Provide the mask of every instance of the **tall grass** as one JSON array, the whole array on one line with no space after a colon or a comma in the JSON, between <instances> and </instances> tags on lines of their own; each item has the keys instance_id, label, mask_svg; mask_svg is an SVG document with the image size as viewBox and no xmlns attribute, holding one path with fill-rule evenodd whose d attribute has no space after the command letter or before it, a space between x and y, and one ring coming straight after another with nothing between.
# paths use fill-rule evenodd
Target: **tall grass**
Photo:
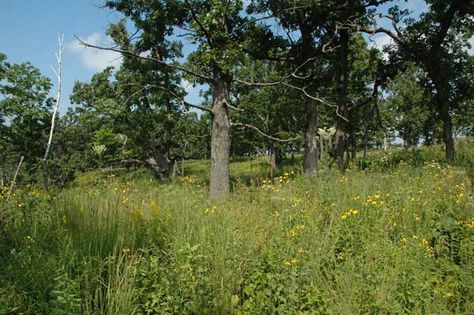
<instances>
[{"instance_id":1,"label":"tall grass","mask_svg":"<svg viewBox=\"0 0 474 315\"><path fill-rule=\"evenodd\" d=\"M234 166L234 192L226 202L219 204L208 203L206 183L196 176L201 166L196 161L186 165L185 176L170 184L158 186L147 177L133 179L107 173L98 181L88 179L72 188L48 196L32 187L19 192L13 199L10 220L3 225L0 253L0 314L20 313L67 314L321 314L474 313L474 199L471 181L465 168L450 167L427 161L416 168L398 160L396 167L389 163L384 170L375 156L372 161L373 168L366 171L350 170L344 174L324 168L316 179L298 176L298 168L281 170L280 177L269 178L259 160L252 165L241 162ZM247 179L239 180L239 171Z\"/></svg>"}]
</instances>

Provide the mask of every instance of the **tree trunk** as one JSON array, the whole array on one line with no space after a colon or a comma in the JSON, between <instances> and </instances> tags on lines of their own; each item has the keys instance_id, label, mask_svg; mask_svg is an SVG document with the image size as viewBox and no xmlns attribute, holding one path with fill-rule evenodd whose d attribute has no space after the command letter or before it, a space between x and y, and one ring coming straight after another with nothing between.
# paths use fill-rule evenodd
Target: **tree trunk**
<instances>
[{"instance_id":1,"label":"tree trunk","mask_svg":"<svg viewBox=\"0 0 474 315\"><path fill-rule=\"evenodd\" d=\"M439 113L441 118L443 122L443 138L445 145L446 162L453 163L455 160L455 152L451 117L449 111L449 101L447 88L447 84L439 83L436 85L437 95L436 99Z\"/></svg>"},{"instance_id":2,"label":"tree trunk","mask_svg":"<svg viewBox=\"0 0 474 315\"><path fill-rule=\"evenodd\" d=\"M230 192L229 175L230 136L230 119L227 105L229 100L229 85L228 80L224 79L222 75L217 74L213 86L213 122L211 140L211 163L210 188L209 199L216 201L221 201L225 199Z\"/></svg>"},{"instance_id":3,"label":"tree trunk","mask_svg":"<svg viewBox=\"0 0 474 315\"><path fill-rule=\"evenodd\" d=\"M348 57L349 35L348 30L343 29L339 31L338 67L337 68L338 72L337 83L337 103L339 116L337 118L337 122L335 140L335 157L337 161L339 170L343 170L345 168L344 155L347 148L347 134L349 126L348 122L345 120L348 116L347 91L348 87Z\"/></svg>"},{"instance_id":4,"label":"tree trunk","mask_svg":"<svg viewBox=\"0 0 474 315\"><path fill-rule=\"evenodd\" d=\"M161 151L157 151L154 157L151 157L146 160L146 163L148 166L153 172L156 178L161 181L166 181L168 177L169 169L169 163L164 154Z\"/></svg>"},{"instance_id":5,"label":"tree trunk","mask_svg":"<svg viewBox=\"0 0 474 315\"><path fill-rule=\"evenodd\" d=\"M270 169L273 171L277 169L277 153L273 144L270 144L269 149L270 165Z\"/></svg>"},{"instance_id":6,"label":"tree trunk","mask_svg":"<svg viewBox=\"0 0 474 315\"><path fill-rule=\"evenodd\" d=\"M321 133L319 136L320 151L319 156L319 160L323 160L324 156L323 157L324 151L324 137Z\"/></svg>"},{"instance_id":7,"label":"tree trunk","mask_svg":"<svg viewBox=\"0 0 474 315\"><path fill-rule=\"evenodd\" d=\"M368 128L366 124L365 127L363 141L363 160L365 161L367 159L368 147Z\"/></svg>"},{"instance_id":8,"label":"tree trunk","mask_svg":"<svg viewBox=\"0 0 474 315\"><path fill-rule=\"evenodd\" d=\"M306 103L306 120L305 143L304 154L303 169L305 174L312 176L316 175L317 171L318 152L317 133L317 115L316 102L312 99L308 99Z\"/></svg>"},{"instance_id":9,"label":"tree trunk","mask_svg":"<svg viewBox=\"0 0 474 315\"><path fill-rule=\"evenodd\" d=\"M318 153L317 132L317 108L315 100L311 98L307 98L305 104L305 113L306 117L305 128L305 142L303 164L304 175L315 176L317 172ZM300 27L302 38L302 60L300 60L300 64L307 62L310 58L314 56L314 47L311 28L307 25L303 23ZM311 82L309 86L308 85L310 94L314 95L317 89L315 83L314 78L310 78ZM306 67L304 72L311 73L310 68Z\"/></svg>"}]
</instances>

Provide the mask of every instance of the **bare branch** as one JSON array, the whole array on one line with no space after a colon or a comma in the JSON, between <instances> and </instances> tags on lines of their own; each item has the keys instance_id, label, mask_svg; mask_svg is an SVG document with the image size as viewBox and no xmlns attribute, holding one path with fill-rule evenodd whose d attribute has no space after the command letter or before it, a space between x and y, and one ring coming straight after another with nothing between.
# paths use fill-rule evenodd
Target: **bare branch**
<instances>
[{"instance_id":1,"label":"bare branch","mask_svg":"<svg viewBox=\"0 0 474 315\"><path fill-rule=\"evenodd\" d=\"M332 107L335 109L335 114L342 119L347 122L349 122L349 120L345 117L339 113L339 111L338 106L322 98L318 97L315 96L308 93L305 88L303 88L283 82L282 84L293 89L295 89L301 92L307 97L320 103L327 106Z\"/></svg>"},{"instance_id":2,"label":"bare branch","mask_svg":"<svg viewBox=\"0 0 474 315\"><path fill-rule=\"evenodd\" d=\"M269 139L279 142L290 142L295 141L301 139L301 136L298 136L293 138L283 139L272 136L267 134L257 127L249 124L241 123L232 123L232 126L239 126L252 129L256 131L261 135Z\"/></svg>"},{"instance_id":3,"label":"bare branch","mask_svg":"<svg viewBox=\"0 0 474 315\"><path fill-rule=\"evenodd\" d=\"M179 65L175 64L170 64L160 59L147 56L142 56L134 52L127 50L117 48L113 47L105 47L91 44L85 42L75 35L74 36L83 46L93 48L120 53L127 56L149 61L155 62L165 67L173 69L182 71L188 74L199 78L205 81L210 82L215 81L210 77L196 72Z\"/></svg>"},{"instance_id":4,"label":"bare branch","mask_svg":"<svg viewBox=\"0 0 474 315\"><path fill-rule=\"evenodd\" d=\"M157 88L161 89L167 92L179 100L184 108L191 107L205 111L212 113L213 113L212 109L202 106L193 104L186 101L185 101L184 97L181 96L177 94L173 91L163 86L157 85L150 85L148 86L153 86Z\"/></svg>"}]
</instances>

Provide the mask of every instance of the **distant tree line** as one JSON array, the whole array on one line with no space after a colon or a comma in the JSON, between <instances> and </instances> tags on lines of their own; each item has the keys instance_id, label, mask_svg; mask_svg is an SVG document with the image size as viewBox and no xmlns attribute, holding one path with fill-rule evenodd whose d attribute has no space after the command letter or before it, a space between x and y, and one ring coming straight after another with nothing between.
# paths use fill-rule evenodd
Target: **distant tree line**
<instances>
[{"instance_id":1,"label":"distant tree line","mask_svg":"<svg viewBox=\"0 0 474 315\"><path fill-rule=\"evenodd\" d=\"M166 180L178 160L207 158L211 160L210 199L223 200L229 191L229 163L232 157L268 152L274 168L286 154L303 153L303 171L309 176L317 176L318 161L324 153L330 154L342 171L361 149L363 153L387 139L402 138L407 147L438 142L444 143L447 162L455 162L454 135L473 133L474 109L474 58L469 52L469 41L474 35L474 6L465 0L426 0L427 10L416 19L389 0L331 0L323 1L255 0L246 5L241 1L152 0L148 1L116 0L105 2L105 7L119 12L132 22L133 29L127 29L125 20L110 25L107 33L115 42L114 47L99 47L83 42L86 46L122 53L123 61L119 69L109 68L95 74L89 82L76 82L70 99L74 106L58 119L50 159L50 176L56 184L63 185L70 181L76 172L112 165L132 166L143 165L150 167L160 180ZM24 155L29 174L33 179L45 149L53 100L48 97L52 82L30 64L13 64L0 54L0 151L2 178L9 174L19 156ZM191 104L185 100L186 92L181 83L183 79L206 87L203 104ZM373 34L383 34L393 40L381 50L368 44ZM389 21L392 28L379 27L380 20ZM326 136L329 127L334 127L334 135ZM186 44L193 48L190 53L183 49Z\"/></svg>"}]
</instances>

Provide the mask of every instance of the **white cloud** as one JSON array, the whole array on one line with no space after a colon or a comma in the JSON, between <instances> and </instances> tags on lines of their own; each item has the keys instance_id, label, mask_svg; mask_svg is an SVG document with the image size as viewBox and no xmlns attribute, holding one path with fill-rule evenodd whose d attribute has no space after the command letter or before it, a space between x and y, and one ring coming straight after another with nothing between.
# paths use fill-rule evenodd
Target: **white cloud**
<instances>
[{"instance_id":1,"label":"white cloud","mask_svg":"<svg viewBox=\"0 0 474 315\"><path fill-rule=\"evenodd\" d=\"M187 94L194 90L193 84L187 80L182 78L180 84L183 89L184 89Z\"/></svg>"},{"instance_id":2,"label":"white cloud","mask_svg":"<svg viewBox=\"0 0 474 315\"><path fill-rule=\"evenodd\" d=\"M372 48L376 48L382 51L384 47L385 46L394 44L394 42L392 38L388 35L384 33L378 33L368 37L369 47ZM388 59L388 54L384 52L382 53L384 59Z\"/></svg>"},{"instance_id":3,"label":"white cloud","mask_svg":"<svg viewBox=\"0 0 474 315\"><path fill-rule=\"evenodd\" d=\"M109 66L114 66L117 70L120 66L122 61L121 54L111 51L102 50L88 47L84 47L77 39L66 45L67 50L73 53L78 56L82 65L86 68L95 71L101 71ZM97 33L94 33L80 40L93 45L105 46L106 47L111 45L111 40L103 40L101 35Z\"/></svg>"},{"instance_id":4,"label":"white cloud","mask_svg":"<svg viewBox=\"0 0 474 315\"><path fill-rule=\"evenodd\" d=\"M470 37L472 38L468 41L471 47L468 50L468 54L470 55L474 55L474 36L472 37Z\"/></svg>"}]
</instances>

